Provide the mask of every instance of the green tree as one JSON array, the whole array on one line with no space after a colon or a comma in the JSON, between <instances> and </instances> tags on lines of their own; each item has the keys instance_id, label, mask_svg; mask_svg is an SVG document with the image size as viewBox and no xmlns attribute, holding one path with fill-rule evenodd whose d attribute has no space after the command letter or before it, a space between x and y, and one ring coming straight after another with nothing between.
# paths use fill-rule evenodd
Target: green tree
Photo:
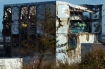
<instances>
[{"instance_id":1,"label":"green tree","mask_svg":"<svg viewBox=\"0 0 105 69\"><path fill-rule=\"evenodd\" d=\"M44 5L45 7L45 13L44 14L40 14L40 15L44 15L45 17L44 21L43 19L39 19L38 22L37 24L36 22L36 26L37 28L35 29L40 30L39 32L41 33L36 33L36 35L29 35L27 40L24 40L22 43L23 47L26 48L28 48L23 50L23 51L28 54L31 52L29 51L32 51L40 54L39 61L37 69L41 69L42 63L44 59L47 55L49 55L53 57L54 57L54 60L56 58L55 54L56 56L56 31L55 33L56 29L56 25L55 27L56 23L55 13L54 15L51 14L54 13L54 12L51 11L52 7L51 6L55 7L55 5ZM48 56L46 60L49 60L47 61L51 60Z\"/></svg>"}]
</instances>

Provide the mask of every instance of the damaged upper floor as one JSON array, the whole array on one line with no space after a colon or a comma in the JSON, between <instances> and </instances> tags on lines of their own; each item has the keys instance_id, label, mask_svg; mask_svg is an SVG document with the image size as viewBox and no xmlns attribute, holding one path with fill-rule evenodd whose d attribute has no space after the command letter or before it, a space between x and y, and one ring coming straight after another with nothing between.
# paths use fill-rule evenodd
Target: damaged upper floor
<instances>
[{"instance_id":1,"label":"damaged upper floor","mask_svg":"<svg viewBox=\"0 0 105 69\"><path fill-rule=\"evenodd\" d=\"M49 20L55 20L54 27L57 28L61 26L61 27L66 24L69 26L70 32L74 33L83 32L97 33L101 33L102 29L101 30L102 16L102 7L101 3L100 5L90 5L86 4L82 5L76 5L65 2L59 1L51 1L47 2L42 2L28 3L14 4L4 5L4 9L3 22L3 34L5 34L10 35L11 33L14 34L19 34L20 29L21 29L22 27L23 31L28 31L27 29L28 27L29 31L32 31L31 33L34 34L38 32L41 33L41 32L38 31L42 31L40 30L36 31L36 28L38 24L37 22L44 21L44 23ZM62 23L63 21L67 21L63 24ZM58 22L58 27L56 21L56 19ZM7 30L7 34L6 32ZM27 32L29 33L31 32Z\"/></svg>"}]
</instances>

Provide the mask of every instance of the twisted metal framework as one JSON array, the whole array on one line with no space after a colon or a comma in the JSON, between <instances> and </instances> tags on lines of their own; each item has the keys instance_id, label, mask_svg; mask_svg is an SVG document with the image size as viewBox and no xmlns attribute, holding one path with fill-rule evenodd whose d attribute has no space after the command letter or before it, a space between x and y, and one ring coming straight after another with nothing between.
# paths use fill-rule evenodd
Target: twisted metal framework
<instances>
[{"instance_id":1,"label":"twisted metal framework","mask_svg":"<svg viewBox=\"0 0 105 69\"><path fill-rule=\"evenodd\" d=\"M4 47L6 47L4 48L9 47L9 51L10 52L3 51L5 52L3 57L9 56L13 56L12 51L13 49L18 47L22 47L22 43L23 41L27 41L28 39L28 43L32 46L32 43L34 47L35 46L37 41L38 44L38 35L43 35L41 34L50 35L50 33L47 33L51 31L51 29L50 30L46 30L46 34L44 30L46 27L47 29L47 25L45 26L46 25L42 25L47 23L47 21L49 21L53 20L52 22L54 22L53 25L54 23L54 26L50 28L56 29L55 28L55 20L56 20L55 17L56 13L55 15L55 3L56 5L55 0L53 3L53 1L51 2L46 2L32 3L16 4L5 5L4 8L3 24L3 32L2 32L4 40ZM8 45L6 41L6 37L10 37L10 43L9 41L10 45L8 47ZM54 31L53 34L55 33ZM36 41L32 41L33 40L34 40ZM42 23L43 21L43 24ZM6 55L7 54L9 55Z\"/></svg>"}]
</instances>

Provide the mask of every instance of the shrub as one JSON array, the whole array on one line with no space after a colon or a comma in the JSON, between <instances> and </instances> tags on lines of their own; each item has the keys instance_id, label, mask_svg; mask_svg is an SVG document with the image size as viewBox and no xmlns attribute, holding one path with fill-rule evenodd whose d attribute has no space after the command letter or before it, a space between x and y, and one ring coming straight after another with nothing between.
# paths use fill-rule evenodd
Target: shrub
<instances>
[{"instance_id":1,"label":"shrub","mask_svg":"<svg viewBox=\"0 0 105 69\"><path fill-rule=\"evenodd\" d=\"M103 46L94 46L87 54L86 53L84 57L82 57L82 62L78 64L74 64L70 65L67 63L69 62L63 63L61 61L57 62L59 63L59 66L56 67L56 64L50 62L47 64L46 65L42 64L40 68L43 69L105 69L105 49L103 48L101 47ZM31 67L26 65L25 67L24 65L24 69L32 69L32 65ZM37 69L37 67L35 68Z\"/></svg>"}]
</instances>

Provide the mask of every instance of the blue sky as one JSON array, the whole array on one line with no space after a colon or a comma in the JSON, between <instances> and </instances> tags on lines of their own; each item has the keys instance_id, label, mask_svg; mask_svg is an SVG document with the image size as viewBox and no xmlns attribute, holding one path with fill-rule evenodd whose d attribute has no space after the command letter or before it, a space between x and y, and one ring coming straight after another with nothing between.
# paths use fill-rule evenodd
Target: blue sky
<instances>
[{"instance_id":1,"label":"blue sky","mask_svg":"<svg viewBox=\"0 0 105 69\"><path fill-rule=\"evenodd\" d=\"M2 24L3 10L3 5L6 4L10 4L19 3L23 3L34 2L47 1L56 1L54 0L0 0L0 12L1 10L0 15L0 31L2 28ZM62 1L71 2L69 3L76 4L105 4L105 0L60 0ZM103 19L104 20L103 23L105 22L104 18L105 20L105 16ZM105 8L105 6L102 7ZM104 11L104 13L105 13L105 12ZM103 13L103 15L104 15L104 14Z\"/></svg>"}]
</instances>

